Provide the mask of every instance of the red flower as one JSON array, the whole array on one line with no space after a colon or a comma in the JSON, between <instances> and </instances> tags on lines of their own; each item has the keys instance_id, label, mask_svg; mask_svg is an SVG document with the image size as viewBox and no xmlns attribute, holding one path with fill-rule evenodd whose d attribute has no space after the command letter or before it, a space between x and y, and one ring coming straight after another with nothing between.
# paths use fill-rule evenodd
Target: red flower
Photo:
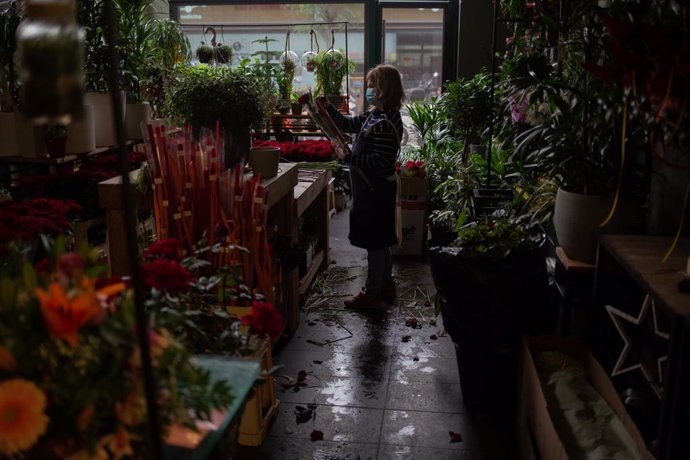
<instances>
[{"instance_id":1,"label":"red flower","mask_svg":"<svg viewBox=\"0 0 690 460\"><path fill-rule=\"evenodd\" d=\"M160 258L164 258L172 260L178 260L178 243L176 239L165 239L157 241L144 250L144 257L147 259Z\"/></svg>"},{"instance_id":2,"label":"red flower","mask_svg":"<svg viewBox=\"0 0 690 460\"><path fill-rule=\"evenodd\" d=\"M68 278L75 280L80 278L83 273L85 265L85 259L80 255L74 252L70 252L61 255L57 261L57 270Z\"/></svg>"},{"instance_id":3,"label":"red flower","mask_svg":"<svg viewBox=\"0 0 690 460\"><path fill-rule=\"evenodd\" d=\"M48 258L43 258L43 259L34 265L34 269L39 273L45 275L49 275L51 271L51 267L50 262Z\"/></svg>"},{"instance_id":4,"label":"red flower","mask_svg":"<svg viewBox=\"0 0 690 460\"><path fill-rule=\"evenodd\" d=\"M261 334L268 334L274 342L281 334L283 327L283 322L281 313L270 303L262 302L254 300L250 313L242 318L242 324L247 325L254 333Z\"/></svg>"},{"instance_id":5,"label":"red flower","mask_svg":"<svg viewBox=\"0 0 690 460\"><path fill-rule=\"evenodd\" d=\"M178 262L165 259L156 259L151 262L142 265L144 284L149 287L167 291L172 294L182 291L188 290L190 284L194 279L187 269L180 265Z\"/></svg>"}]
</instances>

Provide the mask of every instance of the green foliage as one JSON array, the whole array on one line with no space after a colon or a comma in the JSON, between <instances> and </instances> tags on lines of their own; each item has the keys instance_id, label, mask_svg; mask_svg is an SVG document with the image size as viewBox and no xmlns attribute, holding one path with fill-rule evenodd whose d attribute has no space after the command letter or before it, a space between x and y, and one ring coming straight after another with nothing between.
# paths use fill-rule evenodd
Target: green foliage
<instances>
[{"instance_id":1,"label":"green foliage","mask_svg":"<svg viewBox=\"0 0 690 460\"><path fill-rule=\"evenodd\" d=\"M279 92L281 99L289 100L291 96L296 67L295 63L289 59L285 59L280 65L280 70L277 75L277 83Z\"/></svg>"},{"instance_id":2,"label":"green foliage","mask_svg":"<svg viewBox=\"0 0 690 460\"><path fill-rule=\"evenodd\" d=\"M0 12L0 91L2 94L2 110L10 109L14 106L18 104L18 75L15 63L15 54L17 45L16 40L16 31L21 19L21 12L19 3L12 0L6 10Z\"/></svg>"},{"instance_id":3,"label":"green foliage","mask_svg":"<svg viewBox=\"0 0 690 460\"><path fill-rule=\"evenodd\" d=\"M207 64L211 63L214 59L214 52L212 48L203 42L201 42L200 46L196 48L195 54L200 63Z\"/></svg>"},{"instance_id":4,"label":"green foliage","mask_svg":"<svg viewBox=\"0 0 690 460\"><path fill-rule=\"evenodd\" d=\"M110 60L106 43L104 26L105 22L104 0L77 0L77 23L84 28L85 62L86 90L104 93L109 91Z\"/></svg>"},{"instance_id":5,"label":"green foliage","mask_svg":"<svg viewBox=\"0 0 690 460\"><path fill-rule=\"evenodd\" d=\"M338 96L343 94L343 80L347 74L351 75L355 68L355 63L347 58L342 50L329 49L320 51L317 55L315 71L316 83L314 89L314 95Z\"/></svg>"},{"instance_id":6,"label":"green foliage","mask_svg":"<svg viewBox=\"0 0 690 460\"><path fill-rule=\"evenodd\" d=\"M479 254L504 258L514 253L519 253L536 248L543 240L543 235L534 229L505 215L499 216L492 215L486 217L483 221L470 223L459 229L454 246L460 247L469 254Z\"/></svg>"},{"instance_id":7,"label":"green foliage","mask_svg":"<svg viewBox=\"0 0 690 460\"><path fill-rule=\"evenodd\" d=\"M189 123L196 129L203 126L214 128L217 119L221 124L222 128L232 133L248 133L250 126L261 121L263 116L259 86L240 70L234 70L224 66L214 66L200 65L198 66L182 66L178 68L174 79L167 90L165 106L167 113L179 124Z\"/></svg>"},{"instance_id":8,"label":"green foliage","mask_svg":"<svg viewBox=\"0 0 690 460\"><path fill-rule=\"evenodd\" d=\"M454 134L463 140L465 144L464 149L467 153L470 144L478 144L482 133L488 126L493 113L490 89L492 79L488 73L482 71L469 80L461 79L448 83L442 100L442 104L451 128Z\"/></svg>"}]
</instances>

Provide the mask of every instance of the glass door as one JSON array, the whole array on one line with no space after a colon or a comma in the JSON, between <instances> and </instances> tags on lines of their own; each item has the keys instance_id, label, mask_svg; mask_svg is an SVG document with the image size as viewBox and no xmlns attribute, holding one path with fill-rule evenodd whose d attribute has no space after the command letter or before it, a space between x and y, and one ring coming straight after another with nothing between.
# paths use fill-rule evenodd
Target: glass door
<instances>
[{"instance_id":1,"label":"glass door","mask_svg":"<svg viewBox=\"0 0 690 460\"><path fill-rule=\"evenodd\" d=\"M408 101L422 100L434 96L440 95L443 80L444 54L444 28L447 12L447 2L393 2L381 1L382 43L382 58L380 62L396 66L401 73Z\"/></svg>"}]
</instances>

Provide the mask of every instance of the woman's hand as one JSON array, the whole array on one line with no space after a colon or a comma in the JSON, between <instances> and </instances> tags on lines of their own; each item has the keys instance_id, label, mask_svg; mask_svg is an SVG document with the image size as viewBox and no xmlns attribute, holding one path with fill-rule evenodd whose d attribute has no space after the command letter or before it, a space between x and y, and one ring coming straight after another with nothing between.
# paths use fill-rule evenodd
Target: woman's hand
<instances>
[{"instance_id":1,"label":"woman's hand","mask_svg":"<svg viewBox=\"0 0 690 460\"><path fill-rule=\"evenodd\" d=\"M339 160L343 160L345 158L346 154L346 153L343 148L339 147L334 145L335 154Z\"/></svg>"}]
</instances>

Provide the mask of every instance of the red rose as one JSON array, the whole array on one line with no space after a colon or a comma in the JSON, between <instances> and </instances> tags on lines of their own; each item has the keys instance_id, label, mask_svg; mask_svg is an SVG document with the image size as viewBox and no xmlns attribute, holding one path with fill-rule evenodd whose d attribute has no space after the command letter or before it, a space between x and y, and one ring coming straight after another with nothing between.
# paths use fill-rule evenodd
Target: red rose
<instances>
[{"instance_id":1,"label":"red rose","mask_svg":"<svg viewBox=\"0 0 690 460\"><path fill-rule=\"evenodd\" d=\"M261 334L268 334L273 341L277 340L283 328L283 321L281 313L270 303L262 302L254 300L250 313L242 318L242 324L247 325L254 333Z\"/></svg>"},{"instance_id":2,"label":"red rose","mask_svg":"<svg viewBox=\"0 0 690 460\"><path fill-rule=\"evenodd\" d=\"M144 250L144 256L146 259L159 258L166 258L172 260L178 260L178 243L176 239L165 239L157 241Z\"/></svg>"},{"instance_id":3,"label":"red rose","mask_svg":"<svg viewBox=\"0 0 690 460\"><path fill-rule=\"evenodd\" d=\"M180 265L178 262L165 259L156 259L151 262L142 265L144 284L148 287L167 291L172 294L181 291L185 291L189 289L189 285L194 279L187 269Z\"/></svg>"}]
</instances>

